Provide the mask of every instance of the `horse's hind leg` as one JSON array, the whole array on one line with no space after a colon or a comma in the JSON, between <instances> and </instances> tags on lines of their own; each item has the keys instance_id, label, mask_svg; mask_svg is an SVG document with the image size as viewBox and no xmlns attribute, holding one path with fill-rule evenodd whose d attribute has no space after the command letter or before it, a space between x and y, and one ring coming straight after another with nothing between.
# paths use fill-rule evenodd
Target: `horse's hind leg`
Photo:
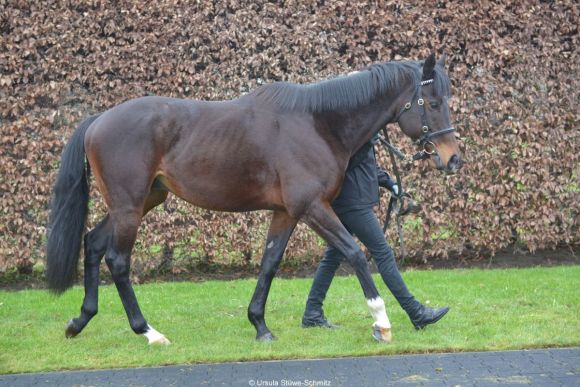
<instances>
[{"instance_id":1,"label":"horse's hind leg","mask_svg":"<svg viewBox=\"0 0 580 387\"><path fill-rule=\"evenodd\" d=\"M84 250L85 254L84 263L84 281L85 295L81 310L80 316L69 321L65 331L66 337L70 338L79 334L93 317L97 314L98 308L98 299L99 269L100 263L107 249L112 231L108 214L98 225L85 235L84 242Z\"/></svg>"},{"instance_id":2,"label":"horse's hind leg","mask_svg":"<svg viewBox=\"0 0 580 387\"><path fill-rule=\"evenodd\" d=\"M265 313L265 306L272 281L277 270L289 239L297 223L297 220L289 216L286 212L276 211L273 215L267 238L259 275L255 291L248 309L248 317L251 323L255 326L257 333L256 339L262 341L270 341L275 339L266 325L264 317Z\"/></svg>"},{"instance_id":3,"label":"horse's hind leg","mask_svg":"<svg viewBox=\"0 0 580 387\"><path fill-rule=\"evenodd\" d=\"M163 335L150 326L146 321L140 309L132 286L129 278L130 266L130 257L135 241L137 232L142 216L152 208L164 201L167 195L167 191L153 190L146 200L143 208L125 208L121 210L111 211L111 218L113 225L113 232L110 245L107 252L105 260L110 271L132 328L135 333L144 335L148 340L149 344L170 344L169 340Z\"/></svg>"},{"instance_id":4,"label":"horse's hind leg","mask_svg":"<svg viewBox=\"0 0 580 387\"><path fill-rule=\"evenodd\" d=\"M89 322L98 312L98 297L99 275L99 269L101 261L111 241L112 231L109 214L96 226L84 236L84 285L85 293L80 316L70 320L66 327L65 334L68 339L79 334L86 326ZM144 215L151 209L160 204L166 199L168 192L163 189L153 189L150 193L145 204L143 214Z\"/></svg>"}]
</instances>

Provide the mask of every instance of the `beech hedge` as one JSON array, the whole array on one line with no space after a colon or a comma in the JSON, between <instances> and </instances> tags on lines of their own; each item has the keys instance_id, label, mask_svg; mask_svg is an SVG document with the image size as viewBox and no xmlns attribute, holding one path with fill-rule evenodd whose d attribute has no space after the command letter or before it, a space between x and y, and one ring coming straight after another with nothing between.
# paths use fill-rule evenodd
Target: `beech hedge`
<instances>
[{"instance_id":1,"label":"beech hedge","mask_svg":"<svg viewBox=\"0 0 580 387\"><path fill-rule=\"evenodd\" d=\"M274 1L194 1L160 0L153 2L115 1L52 1L0 0L0 214L0 272L27 271L43 262L48 206L62 148L76 126L88 115L105 110L128 99L146 95L159 95L208 100L232 99L264 83L282 80L301 83L315 82L366 67L374 62L407 59L424 59L430 52L446 53L449 74L453 84L452 117L461 137L466 164L457 176L445 176L422 163L402 166L405 186L423 206L422 212L403 219L409 253L418 260L459 255L467 260L515 244L527 250L579 244L580 171L578 109L579 96L578 5L576 1L320 1L302 0ZM242 266L258 264L269 220L268 212L233 214L204 211L173 197L149 214L143 221L133 259L136 277L159 271L179 273L204 265ZM325 243L301 224L290 241L286 262L298 264L317 260ZM88 228L104 216L104 204L93 185ZM396 126L391 126L392 140L409 154L414 149ZM377 149L380 164L390 169L388 156L383 149ZM384 194L377 212L383 217L388 196ZM388 231L389 240L396 244L395 229Z\"/></svg>"}]
</instances>

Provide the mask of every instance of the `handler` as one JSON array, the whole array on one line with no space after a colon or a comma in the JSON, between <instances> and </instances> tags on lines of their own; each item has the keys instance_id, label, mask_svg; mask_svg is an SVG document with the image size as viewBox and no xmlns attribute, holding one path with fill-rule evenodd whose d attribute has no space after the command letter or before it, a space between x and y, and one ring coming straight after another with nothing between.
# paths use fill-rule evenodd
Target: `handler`
<instances>
[{"instance_id":1,"label":"handler","mask_svg":"<svg viewBox=\"0 0 580 387\"><path fill-rule=\"evenodd\" d=\"M379 186L389 189L393 195L399 195L399 188L386 172L377 166L374 151L374 140L366 144L350 159L340 194L331 205L342 223L350 233L355 235L367 248L375 260L378 269L385 283L400 305L406 312L416 329L421 329L440 320L448 311L448 307L433 309L420 304L409 291L397 267L393 251L386 240L380 224L373 211L373 207L379 203ZM307 301L302 321L302 327L323 327L334 328L338 327L326 319L323 312L322 305L335 273L343 258L340 252L332 246L328 245L324 253L324 257L317 268Z\"/></svg>"}]
</instances>

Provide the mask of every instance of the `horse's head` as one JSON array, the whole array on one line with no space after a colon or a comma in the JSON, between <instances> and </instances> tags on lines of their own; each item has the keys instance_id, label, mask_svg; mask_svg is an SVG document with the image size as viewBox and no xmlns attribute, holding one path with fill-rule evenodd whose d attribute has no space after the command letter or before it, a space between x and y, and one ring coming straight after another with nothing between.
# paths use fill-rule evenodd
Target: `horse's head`
<instances>
[{"instance_id":1,"label":"horse's head","mask_svg":"<svg viewBox=\"0 0 580 387\"><path fill-rule=\"evenodd\" d=\"M444 68L445 64L444 55L437 63L433 53L423 62L421 78L417 80L413 88L400 98L401 104L396 120L405 134L414 140L414 142L421 150L414 159L426 159L439 170L444 170L448 173L455 173L461 167L462 163L455 130L451 125L448 101L450 94L450 82Z\"/></svg>"}]
</instances>

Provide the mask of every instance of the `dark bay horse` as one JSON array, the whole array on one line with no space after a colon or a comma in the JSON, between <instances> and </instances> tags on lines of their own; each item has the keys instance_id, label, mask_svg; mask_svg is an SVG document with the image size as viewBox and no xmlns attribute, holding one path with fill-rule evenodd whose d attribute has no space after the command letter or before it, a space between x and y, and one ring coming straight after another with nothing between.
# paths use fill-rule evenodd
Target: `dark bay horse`
<instances>
[{"instance_id":1,"label":"dark bay horse","mask_svg":"<svg viewBox=\"0 0 580 387\"><path fill-rule=\"evenodd\" d=\"M460 167L460 154L450 121L447 99L450 94L450 83L441 58L438 63L433 54L424 61L391 62L376 64L354 74L307 85L299 85L283 82L265 85L235 100L214 102L151 97L133 99L87 119L76 129L64 151L55 187L48 228L47 257L47 277L49 288L59 294L72 286L75 279L88 209L88 178L91 170L109 211L98 225L84 236L84 278L85 294L80 316L71 320L66 327L66 337L78 335L97 312L98 302L99 265L104 255L134 333L145 335L150 343L170 343L165 337L148 324L141 312L129 278L130 257L142 216L165 200L169 192L197 206L216 211L238 211L269 210L273 213L255 291L248 309L248 317L256 329L258 340L274 340L264 318L266 302L271 283L297 221L302 220L330 244L339 249L355 270L374 321L373 328L384 341L391 341L391 328L384 302L377 291L363 253L332 210L330 204L337 195L350 157L387 123L394 122L429 155L433 167L453 173Z\"/></svg>"}]
</instances>

